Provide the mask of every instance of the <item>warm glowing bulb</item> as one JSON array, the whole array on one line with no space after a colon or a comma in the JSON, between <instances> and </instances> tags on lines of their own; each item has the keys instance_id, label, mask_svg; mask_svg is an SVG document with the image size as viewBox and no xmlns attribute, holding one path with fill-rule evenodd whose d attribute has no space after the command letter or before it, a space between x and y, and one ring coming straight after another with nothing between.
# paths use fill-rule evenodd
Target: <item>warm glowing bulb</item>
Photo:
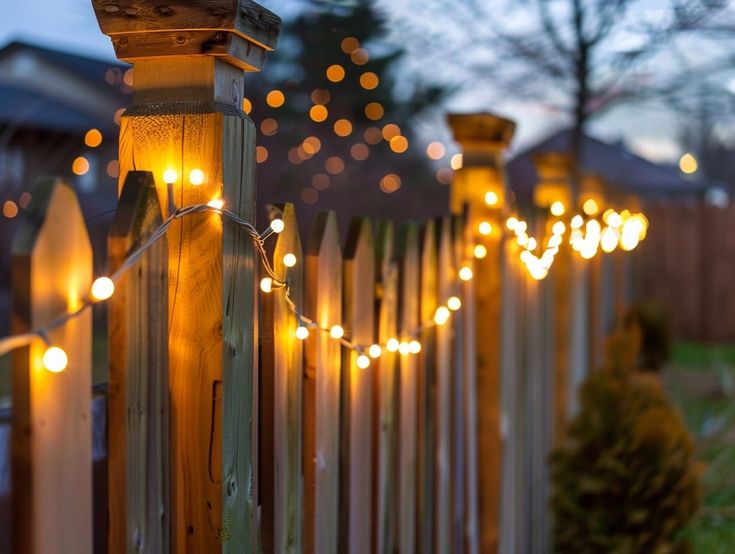
<instances>
[{"instance_id":1,"label":"warm glowing bulb","mask_svg":"<svg viewBox=\"0 0 735 554\"><path fill-rule=\"evenodd\" d=\"M414 354L418 354L421 350L421 346L420 342L416 340L413 340L409 342L409 349L410 353Z\"/></svg>"},{"instance_id":2,"label":"warm glowing bulb","mask_svg":"<svg viewBox=\"0 0 735 554\"><path fill-rule=\"evenodd\" d=\"M698 162L695 156L691 153L686 153L679 159L679 167L682 172L687 174L691 174L696 172L698 168Z\"/></svg>"},{"instance_id":3,"label":"warm glowing bulb","mask_svg":"<svg viewBox=\"0 0 735 554\"><path fill-rule=\"evenodd\" d=\"M480 244L475 246L473 251L475 259L476 258L481 259L486 257L487 255L487 248L483 245Z\"/></svg>"},{"instance_id":4,"label":"warm glowing bulb","mask_svg":"<svg viewBox=\"0 0 735 554\"><path fill-rule=\"evenodd\" d=\"M526 248L531 251L534 251L537 247L538 245L536 239L532 237L529 237L527 241Z\"/></svg>"},{"instance_id":5,"label":"warm glowing bulb","mask_svg":"<svg viewBox=\"0 0 735 554\"><path fill-rule=\"evenodd\" d=\"M437 325L442 325L446 323L450 316L450 310L445 306L441 306L436 309L436 311L434 316L434 320Z\"/></svg>"},{"instance_id":6,"label":"warm glowing bulb","mask_svg":"<svg viewBox=\"0 0 735 554\"><path fill-rule=\"evenodd\" d=\"M584 220L582 216L578 214L572 218L572 219L570 223L571 228L573 229L577 229L581 228L584 222Z\"/></svg>"},{"instance_id":7,"label":"warm glowing bulb","mask_svg":"<svg viewBox=\"0 0 735 554\"><path fill-rule=\"evenodd\" d=\"M447 306L450 310L455 311L459 310L460 309L462 304L460 299L456 296L451 296L447 301Z\"/></svg>"},{"instance_id":8,"label":"warm glowing bulb","mask_svg":"<svg viewBox=\"0 0 735 554\"><path fill-rule=\"evenodd\" d=\"M584 213L590 216L593 216L598 213L599 209L598 203L594 199L590 198L585 201L583 205L583 209Z\"/></svg>"},{"instance_id":9,"label":"warm glowing bulb","mask_svg":"<svg viewBox=\"0 0 735 554\"><path fill-rule=\"evenodd\" d=\"M172 184L176 182L178 178L177 172L172 169L168 169L164 171L163 175L163 179L164 183L168 184Z\"/></svg>"},{"instance_id":10,"label":"warm glowing bulb","mask_svg":"<svg viewBox=\"0 0 735 554\"><path fill-rule=\"evenodd\" d=\"M113 295L115 288L113 281L108 277L98 277L93 283L91 289L91 295L94 300L99 301L107 300Z\"/></svg>"},{"instance_id":11,"label":"warm glowing bulb","mask_svg":"<svg viewBox=\"0 0 735 554\"><path fill-rule=\"evenodd\" d=\"M552 233L555 235L563 235L566 230L566 228L565 224L561 221L558 221L553 224L552 229Z\"/></svg>"},{"instance_id":12,"label":"warm glowing bulb","mask_svg":"<svg viewBox=\"0 0 735 554\"><path fill-rule=\"evenodd\" d=\"M482 221L478 226L478 230L481 235L490 235L492 231L492 226L489 222L485 221Z\"/></svg>"},{"instance_id":13,"label":"warm glowing bulb","mask_svg":"<svg viewBox=\"0 0 735 554\"><path fill-rule=\"evenodd\" d=\"M506 226L508 230L514 231L515 230L517 225L518 225L518 219L514 217L509 217L506 222Z\"/></svg>"},{"instance_id":14,"label":"warm glowing bulb","mask_svg":"<svg viewBox=\"0 0 735 554\"><path fill-rule=\"evenodd\" d=\"M344 328L339 325L333 325L330 329L330 336L335 339L341 339L344 335Z\"/></svg>"},{"instance_id":15,"label":"warm glowing bulb","mask_svg":"<svg viewBox=\"0 0 735 554\"><path fill-rule=\"evenodd\" d=\"M391 338L387 341L386 345L386 349L390 352L395 352L399 350L400 345L399 341L395 338Z\"/></svg>"},{"instance_id":16,"label":"warm glowing bulb","mask_svg":"<svg viewBox=\"0 0 735 554\"><path fill-rule=\"evenodd\" d=\"M57 373L64 371L68 364L68 357L64 350L56 346L52 346L47 349L43 355L42 362L44 367L50 372Z\"/></svg>"},{"instance_id":17,"label":"warm glowing bulb","mask_svg":"<svg viewBox=\"0 0 735 554\"><path fill-rule=\"evenodd\" d=\"M221 199L212 199L214 200L210 200L207 204L208 206L215 209L220 210L224 207L225 202Z\"/></svg>"},{"instance_id":18,"label":"warm glowing bulb","mask_svg":"<svg viewBox=\"0 0 735 554\"><path fill-rule=\"evenodd\" d=\"M200 169L192 169L189 175L189 180L192 185L197 186L202 185L204 181L204 172Z\"/></svg>"},{"instance_id":19,"label":"warm glowing bulb","mask_svg":"<svg viewBox=\"0 0 735 554\"><path fill-rule=\"evenodd\" d=\"M562 201L556 201L551 204L550 208L550 212L555 216L560 216L564 214L565 212L565 207Z\"/></svg>"},{"instance_id":20,"label":"warm glowing bulb","mask_svg":"<svg viewBox=\"0 0 735 554\"><path fill-rule=\"evenodd\" d=\"M464 266L460 269L459 274L459 278L464 281L468 281L472 279L473 275L472 269L468 266Z\"/></svg>"},{"instance_id":21,"label":"warm glowing bulb","mask_svg":"<svg viewBox=\"0 0 735 554\"><path fill-rule=\"evenodd\" d=\"M405 355L409 354L411 351L409 342L400 342L398 350L400 354Z\"/></svg>"},{"instance_id":22,"label":"warm glowing bulb","mask_svg":"<svg viewBox=\"0 0 735 554\"><path fill-rule=\"evenodd\" d=\"M296 328L295 334L296 338L301 339L299 340L304 340L309 337L309 331L307 327L304 326L300 326Z\"/></svg>"},{"instance_id":23,"label":"warm glowing bulb","mask_svg":"<svg viewBox=\"0 0 735 554\"><path fill-rule=\"evenodd\" d=\"M611 227L606 227L602 232L600 239L600 245L602 249L605 253L609 253L613 252L616 248L619 240L617 231Z\"/></svg>"},{"instance_id":24,"label":"warm glowing bulb","mask_svg":"<svg viewBox=\"0 0 735 554\"><path fill-rule=\"evenodd\" d=\"M499 198L497 193L492 191L490 191L485 194L484 199L485 203L489 206L494 206L498 204Z\"/></svg>"},{"instance_id":25,"label":"warm glowing bulb","mask_svg":"<svg viewBox=\"0 0 735 554\"><path fill-rule=\"evenodd\" d=\"M269 294L272 290L272 278L268 277L266 277L260 280L260 289L264 292Z\"/></svg>"},{"instance_id":26,"label":"warm glowing bulb","mask_svg":"<svg viewBox=\"0 0 735 554\"><path fill-rule=\"evenodd\" d=\"M270 227L273 232L277 234L282 232L285 228L285 224L282 219L278 218L274 218L270 223Z\"/></svg>"},{"instance_id":27,"label":"warm glowing bulb","mask_svg":"<svg viewBox=\"0 0 735 554\"><path fill-rule=\"evenodd\" d=\"M368 352L368 353L370 357L375 359L380 357L382 353L382 349L380 345L376 344L374 344L369 347Z\"/></svg>"},{"instance_id":28,"label":"warm glowing bulb","mask_svg":"<svg viewBox=\"0 0 735 554\"><path fill-rule=\"evenodd\" d=\"M295 266L297 262L297 259L295 255L291 253L288 253L283 256L283 263L285 266L290 268Z\"/></svg>"},{"instance_id":29,"label":"warm glowing bulb","mask_svg":"<svg viewBox=\"0 0 735 554\"><path fill-rule=\"evenodd\" d=\"M363 354L362 354L357 357L356 362L357 367L361 369L367 369L370 365L370 359L367 355Z\"/></svg>"}]
</instances>

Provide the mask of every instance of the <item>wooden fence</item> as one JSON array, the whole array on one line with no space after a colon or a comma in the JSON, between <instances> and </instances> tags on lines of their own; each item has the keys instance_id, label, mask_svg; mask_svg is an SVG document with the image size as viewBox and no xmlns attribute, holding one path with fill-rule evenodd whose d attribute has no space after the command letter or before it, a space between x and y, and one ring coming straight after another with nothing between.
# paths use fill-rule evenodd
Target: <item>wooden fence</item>
<instances>
[{"instance_id":1,"label":"wooden fence","mask_svg":"<svg viewBox=\"0 0 735 554\"><path fill-rule=\"evenodd\" d=\"M102 30L111 34L119 56L136 64L135 104L122 118L120 145L121 195L109 239L109 269L117 277L109 308L109 378L106 414L90 397L91 330L88 305L92 268L88 237L71 187L59 180L40 181L15 244L13 260L13 331L21 334L52 324L51 336L37 336L14 354L10 460L12 480L2 479L7 462L0 457L0 486L10 487L10 535L0 547L18 553L96 552L299 552L410 553L546 552L549 548L547 455L574 409L574 387L595 362L601 338L613 323L622 284L569 252L560 255L547 280L534 280L519 261L520 246L503 230L508 212L502 158L515 124L492 114L451 116L449 121L466 158L452 185L451 215L396 226L390 221L353 220L343 241L334 211L320 213L303 243L293 204L269 207L280 234L255 236L227 212L250 222L254 216L254 129L241 110L243 69L256 70L275 43L278 18L249 1L241 1L237 19L202 20L222 35L212 55L190 56L209 33L186 23L202 15L204 3L189 3L187 21L169 20L162 33L153 14L132 8L120 19L114 6L93 0ZM59 374L43 370L45 341L64 348L69 366ZM623 255L603 259L622 276L630 271ZM107 458L107 481L94 478L94 461ZM82 315L55 326L54 317L80 309ZM551 223L546 212L531 224L541 231ZM183 37L173 53L163 36Z\"/></svg>"}]
</instances>

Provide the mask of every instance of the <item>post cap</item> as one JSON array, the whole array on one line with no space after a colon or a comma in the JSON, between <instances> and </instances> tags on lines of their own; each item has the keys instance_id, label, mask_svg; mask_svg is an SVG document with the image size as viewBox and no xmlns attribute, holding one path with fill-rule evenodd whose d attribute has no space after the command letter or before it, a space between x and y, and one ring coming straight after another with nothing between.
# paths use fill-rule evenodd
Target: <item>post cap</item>
<instances>
[{"instance_id":1,"label":"post cap","mask_svg":"<svg viewBox=\"0 0 735 554\"><path fill-rule=\"evenodd\" d=\"M117 57L122 60L131 62L142 58L201 55L217 56L246 71L257 71L262 67L266 52L273 50L276 46L282 20L278 16L251 0L113 0L91 0L101 31L111 38Z\"/></svg>"},{"instance_id":2,"label":"post cap","mask_svg":"<svg viewBox=\"0 0 735 554\"><path fill-rule=\"evenodd\" d=\"M503 148L508 146L514 134L516 125L514 121L488 112L481 113L451 114L447 116L448 122L453 131L455 140L464 146L471 145Z\"/></svg>"}]
</instances>

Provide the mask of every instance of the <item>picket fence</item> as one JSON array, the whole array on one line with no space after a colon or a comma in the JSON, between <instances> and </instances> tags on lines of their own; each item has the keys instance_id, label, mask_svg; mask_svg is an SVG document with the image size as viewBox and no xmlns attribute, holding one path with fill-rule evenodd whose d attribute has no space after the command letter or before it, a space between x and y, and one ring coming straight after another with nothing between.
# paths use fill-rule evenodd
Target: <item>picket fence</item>
<instances>
[{"instance_id":1,"label":"picket fence","mask_svg":"<svg viewBox=\"0 0 735 554\"><path fill-rule=\"evenodd\" d=\"M633 296L634 263L626 252L584 261L562 246L547 280L533 280L519 261L518 245L502 232L508 211L502 156L513 135L514 123L491 114L454 115L448 120L464 153L464 166L456 172L449 215L400 225L357 217L342 241L334 212L319 213L304 243L293 204L269 206L270 217L284 221L283 232L264 240L275 277L289 287L258 291L263 272L256 241L215 208L170 221L168 232L132 264L126 261L178 207L204 204L216 198L246 221L254 220L254 127L241 110L243 70L257 70L277 37L278 18L252 2L175 2L168 12L143 1L115 3L92 0L102 30L112 36L118 57L135 65L134 104L122 118L120 138L121 194L108 241L110 274L127 265L109 301L109 379L105 402L91 399L92 330L90 309L51 331L46 339L67 351L69 367L59 374L42 369L45 342L39 338L14 352L11 430L10 464L10 478L0 482L0 497L10 505L5 547L15 553L163 552L456 553L549 551L547 456L575 409L575 388L601 356L603 339ZM63 179L38 181L13 249L13 333L27 333L83 306L92 282L92 251L77 199ZM365 370L357 366L360 351L313 327L305 341L295 337L303 315L323 330L340 323L350 343L387 345L391 338L419 341L420 353L383 351ZM431 324L438 308L454 295L463 303L444 325ZM542 234L549 222L546 210L528 219ZM485 257L472 256L478 239L488 248ZM490 222L492 233L478 237L479 222ZM483 201L488 190L498 195L497 204ZM106 458L107 479L101 470L92 468ZM294 254L296 265L283 262L286 254ZM172 167L176 177L161 178Z\"/></svg>"}]
</instances>

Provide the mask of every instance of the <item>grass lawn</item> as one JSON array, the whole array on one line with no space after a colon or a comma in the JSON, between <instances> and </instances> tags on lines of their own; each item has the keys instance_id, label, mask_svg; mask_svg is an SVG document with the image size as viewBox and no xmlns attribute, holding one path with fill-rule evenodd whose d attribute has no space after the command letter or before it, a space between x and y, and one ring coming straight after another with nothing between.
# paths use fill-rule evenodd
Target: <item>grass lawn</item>
<instances>
[{"instance_id":1,"label":"grass lawn","mask_svg":"<svg viewBox=\"0 0 735 554\"><path fill-rule=\"evenodd\" d=\"M695 438L697 457L707 465L702 476L703 490L703 508L683 533L690 540L696 554L730 554L735 551L735 346L707 346L692 344L679 344L674 349L672 360L663 375L663 381L673 400L682 411L688 427Z\"/></svg>"}]
</instances>

